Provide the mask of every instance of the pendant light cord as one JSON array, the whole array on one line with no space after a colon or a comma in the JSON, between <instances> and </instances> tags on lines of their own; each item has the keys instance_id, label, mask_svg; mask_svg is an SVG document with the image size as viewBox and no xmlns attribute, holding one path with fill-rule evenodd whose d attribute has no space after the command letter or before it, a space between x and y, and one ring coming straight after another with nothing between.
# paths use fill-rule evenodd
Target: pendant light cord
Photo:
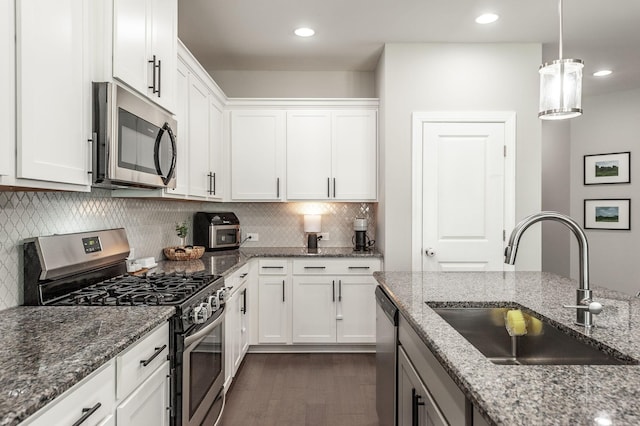
<instances>
[{"instance_id":1,"label":"pendant light cord","mask_svg":"<svg viewBox=\"0 0 640 426\"><path fill-rule=\"evenodd\" d=\"M559 14L559 59L563 59L563 0L559 0L558 8Z\"/></svg>"}]
</instances>

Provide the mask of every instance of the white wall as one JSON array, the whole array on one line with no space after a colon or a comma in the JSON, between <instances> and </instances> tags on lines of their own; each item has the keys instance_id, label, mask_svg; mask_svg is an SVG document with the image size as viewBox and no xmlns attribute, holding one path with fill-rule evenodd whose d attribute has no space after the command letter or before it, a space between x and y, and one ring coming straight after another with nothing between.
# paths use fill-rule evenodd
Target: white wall
<instances>
[{"instance_id":1,"label":"white wall","mask_svg":"<svg viewBox=\"0 0 640 426\"><path fill-rule=\"evenodd\" d=\"M570 215L571 211L570 206L570 128L571 120L562 120L560 121L542 121L542 210L556 211ZM566 277L570 276L570 242L573 237L570 230L560 223L549 221L542 224L542 270L546 272L552 272Z\"/></svg>"},{"instance_id":2,"label":"white wall","mask_svg":"<svg viewBox=\"0 0 640 426\"><path fill-rule=\"evenodd\" d=\"M640 130L640 89L599 96L587 97L583 99L584 115L571 121L571 215L583 224L584 216L583 199L606 198L631 198L631 231L585 230L590 244L590 270L592 283L633 294L640 290L640 263L637 258L640 251L640 211L636 196L639 192L640 167L638 145ZM597 154L631 151L631 184L599 185L584 186L583 181L583 155ZM577 246L572 243L571 258L571 274L575 279L578 275Z\"/></svg>"},{"instance_id":3,"label":"white wall","mask_svg":"<svg viewBox=\"0 0 640 426\"><path fill-rule=\"evenodd\" d=\"M326 71L225 71L208 70L212 77L228 97L257 97L294 98L298 97L323 98L368 98L375 97L374 72Z\"/></svg>"},{"instance_id":4,"label":"white wall","mask_svg":"<svg viewBox=\"0 0 640 426\"><path fill-rule=\"evenodd\" d=\"M381 101L380 124L381 177L380 181L382 197L378 206L379 222L385 224L378 229L377 237L385 257L385 270L411 270L411 114L415 111L515 111L517 115L516 220L541 209L541 125L537 117L538 97L538 68L541 61L541 46L537 44L479 44L387 44L376 73L378 94ZM521 270L539 270L541 266L540 226L536 224L523 238L516 267Z\"/></svg>"}]
</instances>

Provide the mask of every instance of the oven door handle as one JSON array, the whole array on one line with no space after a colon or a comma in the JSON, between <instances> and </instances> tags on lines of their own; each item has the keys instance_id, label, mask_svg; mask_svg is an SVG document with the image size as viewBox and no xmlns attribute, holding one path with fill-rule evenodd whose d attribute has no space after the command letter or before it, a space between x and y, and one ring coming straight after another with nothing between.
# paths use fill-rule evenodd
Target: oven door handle
<instances>
[{"instance_id":1,"label":"oven door handle","mask_svg":"<svg viewBox=\"0 0 640 426\"><path fill-rule=\"evenodd\" d=\"M216 327L221 324L224 319L224 308L222 308L223 312L209 324L203 328L192 335L186 336L184 339L184 345L185 349L192 345L204 337L212 331Z\"/></svg>"}]
</instances>

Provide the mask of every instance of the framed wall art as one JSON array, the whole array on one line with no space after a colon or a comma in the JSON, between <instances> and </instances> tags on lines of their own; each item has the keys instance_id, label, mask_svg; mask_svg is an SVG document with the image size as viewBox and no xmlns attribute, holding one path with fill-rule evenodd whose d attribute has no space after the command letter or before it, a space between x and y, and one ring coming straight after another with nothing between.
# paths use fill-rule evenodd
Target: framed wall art
<instances>
[{"instance_id":1,"label":"framed wall art","mask_svg":"<svg viewBox=\"0 0 640 426\"><path fill-rule=\"evenodd\" d=\"M611 184L630 183L630 152L620 152L616 153L589 155L584 155L584 185Z\"/></svg>"},{"instance_id":2,"label":"framed wall art","mask_svg":"<svg viewBox=\"0 0 640 426\"><path fill-rule=\"evenodd\" d=\"M584 229L590 229L623 230L630 230L630 199L584 199Z\"/></svg>"}]
</instances>

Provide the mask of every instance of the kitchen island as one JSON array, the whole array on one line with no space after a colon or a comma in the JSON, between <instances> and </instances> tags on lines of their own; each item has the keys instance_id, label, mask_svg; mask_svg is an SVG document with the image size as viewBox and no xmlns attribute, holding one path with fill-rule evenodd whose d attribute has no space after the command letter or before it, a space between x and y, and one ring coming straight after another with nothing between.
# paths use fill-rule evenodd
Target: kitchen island
<instances>
[{"instance_id":1,"label":"kitchen island","mask_svg":"<svg viewBox=\"0 0 640 426\"><path fill-rule=\"evenodd\" d=\"M574 325L575 309L562 308L563 303L574 305L578 284L574 281L552 274L536 272L443 273L377 272L374 276L399 309L401 314L472 404L489 423L509 425L560 424L593 424L634 425L640 424L640 365L496 365L490 361L434 311L426 303L444 306L494 307L503 304L518 304L540 314L543 320L552 322L578 336L585 336L584 328ZM594 299L605 306L603 313L595 317L596 328L589 333L590 337L603 344L635 359L640 359L640 299L598 287L594 289Z\"/></svg>"}]
</instances>

